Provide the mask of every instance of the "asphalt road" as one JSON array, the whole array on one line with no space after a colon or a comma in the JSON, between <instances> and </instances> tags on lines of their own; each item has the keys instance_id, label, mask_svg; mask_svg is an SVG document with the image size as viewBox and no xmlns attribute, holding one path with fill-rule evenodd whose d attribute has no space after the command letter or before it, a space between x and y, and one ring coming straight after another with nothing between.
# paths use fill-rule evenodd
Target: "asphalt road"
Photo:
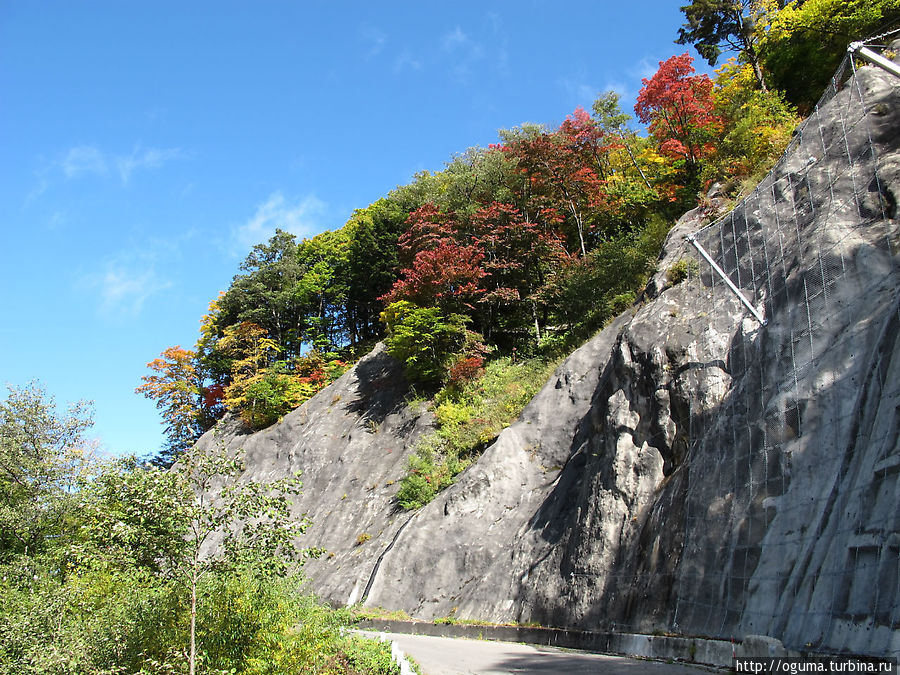
<instances>
[{"instance_id":1,"label":"asphalt road","mask_svg":"<svg viewBox=\"0 0 900 675\"><path fill-rule=\"evenodd\" d=\"M505 675L510 674L541 675L580 675L601 673L605 675L709 675L709 671L697 667L564 650L513 643L436 637L391 633L385 633L387 638L396 642L400 648L417 662L426 675ZM366 631L360 631L372 637L379 634Z\"/></svg>"}]
</instances>

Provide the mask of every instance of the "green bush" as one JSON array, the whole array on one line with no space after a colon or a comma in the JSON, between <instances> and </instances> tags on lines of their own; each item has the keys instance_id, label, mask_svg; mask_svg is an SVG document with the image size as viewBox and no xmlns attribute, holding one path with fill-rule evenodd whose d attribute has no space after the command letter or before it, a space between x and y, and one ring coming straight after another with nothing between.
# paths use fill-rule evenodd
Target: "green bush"
<instances>
[{"instance_id":1,"label":"green bush","mask_svg":"<svg viewBox=\"0 0 900 675\"><path fill-rule=\"evenodd\" d=\"M537 295L565 327L563 344L553 346L561 351L571 349L598 330L608 321L629 306L645 283L659 254L662 243L670 228L669 222L660 217L653 216L638 232L619 234L601 242L583 258L572 262L552 276ZM548 337L544 336L538 349L547 354Z\"/></svg>"},{"instance_id":2,"label":"green bush","mask_svg":"<svg viewBox=\"0 0 900 675\"><path fill-rule=\"evenodd\" d=\"M679 284L691 277L699 274L700 269L697 261L689 258L685 258L677 261L666 271L666 281L671 286Z\"/></svg>"},{"instance_id":3,"label":"green bush","mask_svg":"<svg viewBox=\"0 0 900 675\"><path fill-rule=\"evenodd\" d=\"M407 474L402 480L397 496L398 504L405 509L419 508L431 501L438 492L452 484L456 476L472 463L500 432L517 418L525 406L544 384L555 366L555 362L538 358L516 362L507 357L496 359L488 363L480 377L456 386L446 386L436 394L433 404L435 418L439 426L435 432L422 440L408 461Z\"/></svg>"},{"instance_id":4,"label":"green bush","mask_svg":"<svg viewBox=\"0 0 900 675\"><path fill-rule=\"evenodd\" d=\"M419 307L407 301L398 301L389 305L382 314L382 319L389 329L386 341L388 353L404 364L408 379L414 383L435 384L442 380L454 355L463 348L467 337L466 324L469 318L456 314L445 315L438 307Z\"/></svg>"}]
</instances>

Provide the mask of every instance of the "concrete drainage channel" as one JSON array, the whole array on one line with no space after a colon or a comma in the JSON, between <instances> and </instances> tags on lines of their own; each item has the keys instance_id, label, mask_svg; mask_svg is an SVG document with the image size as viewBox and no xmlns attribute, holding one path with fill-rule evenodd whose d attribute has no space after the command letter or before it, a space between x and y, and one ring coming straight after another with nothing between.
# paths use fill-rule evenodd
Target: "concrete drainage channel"
<instances>
[{"instance_id":1,"label":"concrete drainage channel","mask_svg":"<svg viewBox=\"0 0 900 675\"><path fill-rule=\"evenodd\" d=\"M731 669L734 664L734 657L766 657L799 656L798 652L788 652L778 640L765 636L747 636L740 642L710 639L609 632L599 633L571 630L534 627L450 624L438 624L420 621L400 621L376 619L368 619L360 622L356 627L365 630L445 637L479 639L557 647L633 657L675 661L688 664Z\"/></svg>"}]
</instances>

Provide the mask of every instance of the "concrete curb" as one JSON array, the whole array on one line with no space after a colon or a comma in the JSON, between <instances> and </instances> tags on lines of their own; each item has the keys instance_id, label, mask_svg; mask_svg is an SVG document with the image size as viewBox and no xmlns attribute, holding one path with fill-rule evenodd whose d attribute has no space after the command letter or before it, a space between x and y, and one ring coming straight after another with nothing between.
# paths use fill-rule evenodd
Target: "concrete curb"
<instances>
[{"instance_id":1,"label":"concrete curb","mask_svg":"<svg viewBox=\"0 0 900 675\"><path fill-rule=\"evenodd\" d=\"M732 669L735 657L747 656L764 657L789 655L778 640L762 636L749 636L742 642L710 639L609 632L600 633L572 630L535 627L487 625L442 624L420 621L403 621L376 619L361 620L358 628L379 631L445 637L479 639L550 646L635 657L677 661L683 663Z\"/></svg>"}]
</instances>

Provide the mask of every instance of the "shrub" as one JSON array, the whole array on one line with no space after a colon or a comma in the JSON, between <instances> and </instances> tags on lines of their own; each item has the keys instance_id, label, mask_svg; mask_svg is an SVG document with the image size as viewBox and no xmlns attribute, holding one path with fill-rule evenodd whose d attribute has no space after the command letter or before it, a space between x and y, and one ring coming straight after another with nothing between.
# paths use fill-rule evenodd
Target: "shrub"
<instances>
[{"instance_id":1,"label":"shrub","mask_svg":"<svg viewBox=\"0 0 900 675\"><path fill-rule=\"evenodd\" d=\"M681 283L690 277L699 274L700 269L697 261L689 258L683 258L674 263L666 272L666 280L669 286L673 286Z\"/></svg>"},{"instance_id":2,"label":"shrub","mask_svg":"<svg viewBox=\"0 0 900 675\"><path fill-rule=\"evenodd\" d=\"M498 358L487 364L480 377L454 387L446 386L437 393L433 402L435 418L440 426L435 432L422 440L408 461L407 474L401 481L401 486L397 496L398 504L406 509L418 508L431 501L438 492L452 484L456 476L474 461L483 449L496 438L500 431L514 421L546 380L556 363L541 359L534 359L515 362L510 358Z\"/></svg>"},{"instance_id":3,"label":"shrub","mask_svg":"<svg viewBox=\"0 0 900 675\"><path fill-rule=\"evenodd\" d=\"M404 364L407 376L413 383L438 384L444 377L449 362L454 354L461 350L465 343L467 317L457 314L446 315L437 307L419 307L407 301L398 301L389 305L382 314L382 318L388 329L387 352Z\"/></svg>"},{"instance_id":4,"label":"shrub","mask_svg":"<svg viewBox=\"0 0 900 675\"><path fill-rule=\"evenodd\" d=\"M448 374L448 386L457 388L479 377L483 373L484 359L480 356L476 355L474 356L464 356L457 360L451 367Z\"/></svg>"}]
</instances>

